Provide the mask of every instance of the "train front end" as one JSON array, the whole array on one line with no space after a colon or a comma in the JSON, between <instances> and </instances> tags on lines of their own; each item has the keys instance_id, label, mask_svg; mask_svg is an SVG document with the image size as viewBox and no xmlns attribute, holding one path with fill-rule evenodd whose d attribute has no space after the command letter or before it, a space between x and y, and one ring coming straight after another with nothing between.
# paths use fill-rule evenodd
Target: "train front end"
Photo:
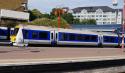
<instances>
[{"instance_id":1,"label":"train front end","mask_svg":"<svg viewBox=\"0 0 125 73\"><path fill-rule=\"evenodd\" d=\"M22 42L23 38L22 30L21 26L16 26L12 32L10 37L11 45L14 46L22 46L23 44L23 40Z\"/></svg>"}]
</instances>

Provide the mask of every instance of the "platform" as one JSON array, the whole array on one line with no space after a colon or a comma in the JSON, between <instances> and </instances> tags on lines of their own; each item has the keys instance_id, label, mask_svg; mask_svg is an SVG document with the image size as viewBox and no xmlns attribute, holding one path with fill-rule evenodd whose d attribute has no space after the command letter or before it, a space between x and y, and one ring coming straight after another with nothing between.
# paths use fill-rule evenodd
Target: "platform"
<instances>
[{"instance_id":1,"label":"platform","mask_svg":"<svg viewBox=\"0 0 125 73\"><path fill-rule=\"evenodd\" d=\"M118 48L87 48L83 47L85 48L79 47L80 48L68 47L24 47L26 48L22 47L0 47L0 66L13 66L24 65L28 65L45 64L50 64L65 63L82 62L100 61L114 60L118 60L125 59L125 54L122 49Z\"/></svg>"}]
</instances>

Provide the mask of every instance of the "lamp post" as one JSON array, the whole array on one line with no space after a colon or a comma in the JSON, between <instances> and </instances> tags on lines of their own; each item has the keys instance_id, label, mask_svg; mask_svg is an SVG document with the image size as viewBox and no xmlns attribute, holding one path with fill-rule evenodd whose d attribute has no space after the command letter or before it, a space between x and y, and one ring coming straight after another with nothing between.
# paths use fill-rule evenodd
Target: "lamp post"
<instances>
[{"instance_id":1,"label":"lamp post","mask_svg":"<svg viewBox=\"0 0 125 73\"><path fill-rule=\"evenodd\" d=\"M123 16L122 20L123 18L122 29L122 41L121 46L123 47L121 47L123 50L124 52L124 43L125 43L124 39L125 35L124 37L125 25L125 0L123 0ZM113 5L116 6L117 6L118 2L117 0L111 0L113 1Z\"/></svg>"},{"instance_id":2,"label":"lamp post","mask_svg":"<svg viewBox=\"0 0 125 73\"><path fill-rule=\"evenodd\" d=\"M55 15L59 16L58 17L58 31L59 31L61 24L61 16L64 12L62 8L57 8L55 11Z\"/></svg>"},{"instance_id":3,"label":"lamp post","mask_svg":"<svg viewBox=\"0 0 125 73\"><path fill-rule=\"evenodd\" d=\"M123 0L123 18L122 31L122 48L124 51L124 37L125 25L125 0Z\"/></svg>"}]
</instances>

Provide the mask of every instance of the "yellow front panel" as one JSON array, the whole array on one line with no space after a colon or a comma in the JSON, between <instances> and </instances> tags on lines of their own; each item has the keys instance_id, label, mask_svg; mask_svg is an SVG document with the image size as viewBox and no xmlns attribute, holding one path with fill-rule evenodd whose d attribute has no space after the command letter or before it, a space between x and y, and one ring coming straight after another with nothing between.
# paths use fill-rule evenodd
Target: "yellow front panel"
<instances>
[{"instance_id":1,"label":"yellow front panel","mask_svg":"<svg viewBox=\"0 0 125 73\"><path fill-rule=\"evenodd\" d=\"M15 42L16 40L16 36L10 36L11 42Z\"/></svg>"}]
</instances>

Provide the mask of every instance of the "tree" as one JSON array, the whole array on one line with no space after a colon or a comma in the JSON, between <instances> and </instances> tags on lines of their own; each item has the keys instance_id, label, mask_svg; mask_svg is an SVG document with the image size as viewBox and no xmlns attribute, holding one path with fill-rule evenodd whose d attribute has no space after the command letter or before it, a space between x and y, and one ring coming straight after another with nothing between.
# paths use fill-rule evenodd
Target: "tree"
<instances>
[{"instance_id":1,"label":"tree","mask_svg":"<svg viewBox=\"0 0 125 73\"><path fill-rule=\"evenodd\" d=\"M84 19L81 21L78 19L74 19L73 22L73 24L78 24L91 25L96 25L96 20L94 19Z\"/></svg>"},{"instance_id":2,"label":"tree","mask_svg":"<svg viewBox=\"0 0 125 73\"><path fill-rule=\"evenodd\" d=\"M63 17L69 24L73 24L74 17L73 16L71 13L66 13L62 15L62 19Z\"/></svg>"},{"instance_id":3,"label":"tree","mask_svg":"<svg viewBox=\"0 0 125 73\"><path fill-rule=\"evenodd\" d=\"M24 24L28 24L41 26L45 26L58 27L58 23L57 18L53 19L44 18L41 18L37 19L31 22L27 23ZM61 23L60 27L63 28L70 28L70 25L66 22L68 21L65 21L62 17L61 19Z\"/></svg>"},{"instance_id":4,"label":"tree","mask_svg":"<svg viewBox=\"0 0 125 73\"><path fill-rule=\"evenodd\" d=\"M73 22L73 24L81 24L79 19L74 19Z\"/></svg>"},{"instance_id":5,"label":"tree","mask_svg":"<svg viewBox=\"0 0 125 73\"><path fill-rule=\"evenodd\" d=\"M92 24L96 25L97 24L95 19L89 19L88 22L88 24Z\"/></svg>"},{"instance_id":6,"label":"tree","mask_svg":"<svg viewBox=\"0 0 125 73\"><path fill-rule=\"evenodd\" d=\"M70 28L70 26L66 20L62 18L61 19L60 28ZM54 27L58 27L58 19L57 18L53 20Z\"/></svg>"},{"instance_id":7,"label":"tree","mask_svg":"<svg viewBox=\"0 0 125 73\"><path fill-rule=\"evenodd\" d=\"M32 9L34 10L29 10L30 16L30 21L34 20L38 18L41 18L42 13L38 10L36 9Z\"/></svg>"}]
</instances>

